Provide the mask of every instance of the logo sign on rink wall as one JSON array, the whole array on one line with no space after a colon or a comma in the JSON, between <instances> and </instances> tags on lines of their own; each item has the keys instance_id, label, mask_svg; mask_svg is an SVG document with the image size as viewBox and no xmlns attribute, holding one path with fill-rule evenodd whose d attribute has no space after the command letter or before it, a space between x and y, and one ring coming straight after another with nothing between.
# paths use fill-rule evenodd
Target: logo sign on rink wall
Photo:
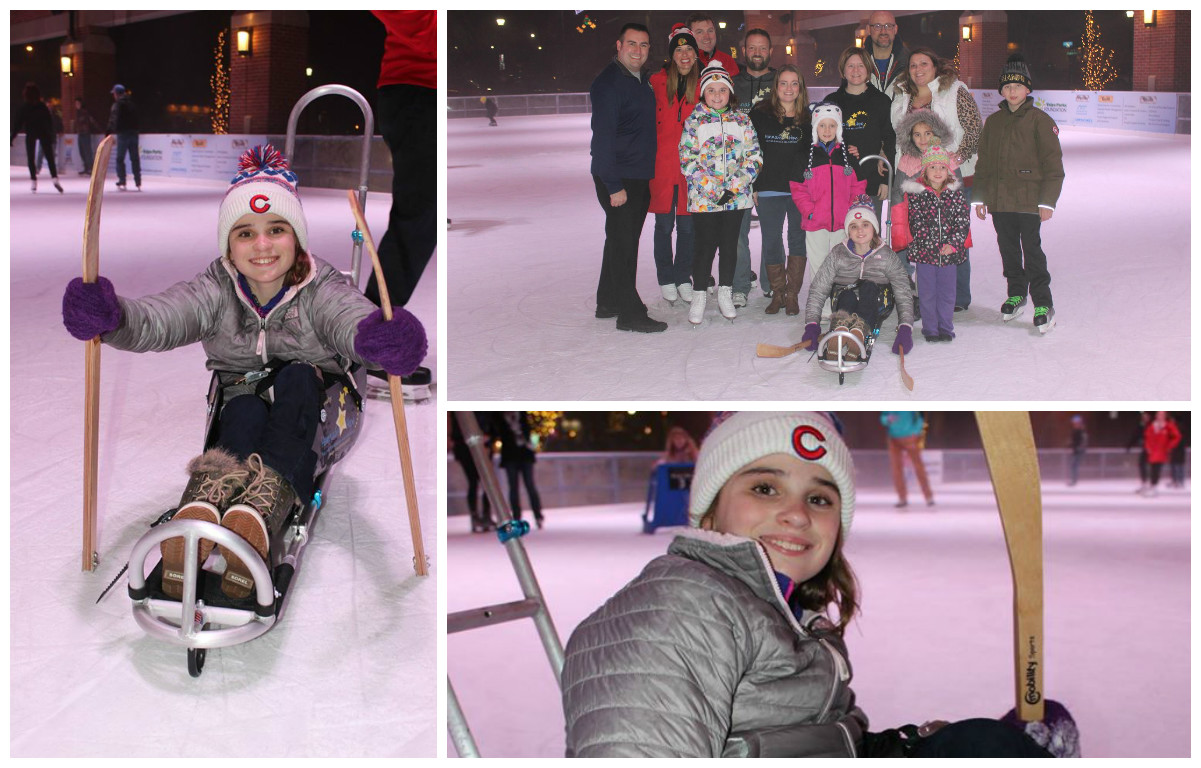
<instances>
[{"instance_id":1,"label":"logo sign on rink wall","mask_svg":"<svg viewBox=\"0 0 1201 768\"><path fill-rule=\"evenodd\" d=\"M1074 126L1092 127L1171 134L1176 132L1177 93L1079 91L1044 91L1034 90L1032 94L1035 106L1053 117L1061 127ZM1003 100L995 90L971 90L984 119L998 110Z\"/></svg>"}]
</instances>

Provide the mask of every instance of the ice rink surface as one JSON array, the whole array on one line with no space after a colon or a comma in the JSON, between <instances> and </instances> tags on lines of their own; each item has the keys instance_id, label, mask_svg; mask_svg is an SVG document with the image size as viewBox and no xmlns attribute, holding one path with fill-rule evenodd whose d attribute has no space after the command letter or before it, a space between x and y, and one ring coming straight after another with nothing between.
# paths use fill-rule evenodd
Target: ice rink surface
<instances>
[{"instance_id":1,"label":"ice rink surface","mask_svg":"<svg viewBox=\"0 0 1201 768\"><path fill-rule=\"evenodd\" d=\"M10 722L11 756L256 756L434 756L441 736L436 726L437 562L427 578L416 578L390 404L368 399L362 435L348 457L333 468L323 507L282 621L265 635L244 645L210 651L202 677L189 678L185 649L150 639L134 622L123 579L98 606L95 602L152 520L180 500L189 459L200 452L209 377L200 345L160 354L133 354L102 347L99 455L99 570L80 572L84 374L83 346L61 327L61 301L66 282L79 275L86 179L64 172L65 194L57 194L43 175L40 192L31 195L26 169L10 168L11 399L10 570L11 583ZM216 215L226 185L144 178L144 193L115 191L110 173L101 226L100 270L122 295L141 296L193 277L216 257ZM314 254L348 270L353 219L342 191L301 189ZM426 554L436 553L436 405L406 407ZM432 262L408 307L427 327L431 353L424 364L436 369L436 269ZM365 213L377 239L385 232L390 195L370 193Z\"/></svg>"},{"instance_id":2,"label":"ice rink surface","mask_svg":"<svg viewBox=\"0 0 1201 768\"><path fill-rule=\"evenodd\" d=\"M1074 488L1044 482L1045 688L1047 697L1064 703L1077 719L1084 757L1186 757L1190 755L1190 492L1163 490L1157 499L1133 495L1137 480L1085 482ZM855 693L874 731L927 720L1001 716L1014 705L1011 577L1004 539L990 483L936 485L937 507L894 511L892 489L858 489L854 526L845 551L859 581L862 612L846 631ZM561 757L564 749L564 723L557 685L531 620L524 620L447 636L447 669L482 756ZM546 510L546 527L525 537L525 545L564 646L576 625L668 548L673 529L641 534L642 503ZM493 535L472 535L466 515L448 521L448 608L451 612L521 599L522 595L504 549Z\"/></svg>"},{"instance_id":3,"label":"ice rink surface","mask_svg":"<svg viewBox=\"0 0 1201 768\"><path fill-rule=\"evenodd\" d=\"M1056 327L1043 337L1033 328L1031 307L1020 319L1003 324L998 310L1007 295L992 221L972 218L972 306L954 317L958 338L951 344L928 345L914 328L915 347L904 362L916 385L911 393L901 383L897 357L890 353L897 316L885 321L868 369L848 375L844 385L801 352L782 359L756 358L757 343L791 346L801 341L803 318L764 314L768 301L756 286L732 323L721 318L711 299L702 326L691 327L683 301L671 306L660 296L653 262L653 214L647 217L639 249L638 290L652 317L670 324L665 332L646 335L615 330L615 321L593 318L604 237L604 219L590 176L590 115L504 117L495 128L482 118L448 120L448 240L447 377L451 399L658 400L1101 400L1188 400L1190 396L1190 187L1187 176L1163 170L1189 167L1190 137L1061 129L1066 181L1053 219L1042 226L1056 310ZM1150 358L1139 330L1151 316L1164 318L1181 332ZM750 236L753 269L759 270L760 239L756 222Z\"/></svg>"}]
</instances>

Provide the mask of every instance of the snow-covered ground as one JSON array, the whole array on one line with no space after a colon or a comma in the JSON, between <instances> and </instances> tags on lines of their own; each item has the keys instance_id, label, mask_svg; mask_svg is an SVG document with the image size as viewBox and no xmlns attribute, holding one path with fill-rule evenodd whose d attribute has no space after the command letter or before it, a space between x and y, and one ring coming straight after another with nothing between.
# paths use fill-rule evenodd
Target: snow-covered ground
<instances>
[{"instance_id":1,"label":"snow-covered ground","mask_svg":"<svg viewBox=\"0 0 1201 768\"><path fill-rule=\"evenodd\" d=\"M148 638L132 618L124 578L99 605L94 603L152 520L177 502L186 479L185 464L201 447L208 377L199 345L162 354L139 355L102 348L99 459L99 570L80 572L84 374L82 345L61 327L61 298L66 282L79 274L86 179L64 173L65 195L57 194L43 176L39 193L31 195L25 168L10 170L11 391L10 572L10 731L12 756L435 756L437 749L437 576L441 565L433 561L429 578L416 578L391 411L387 402L368 400L363 432L351 454L333 470L320 517L282 622L263 637L239 646L210 651L202 677L189 678L184 649ZM216 213L225 185L151 179L140 193L117 193L110 177L101 224L100 270L123 295L152 293L201 272L215 255ZM436 551L436 406L429 404L406 408L426 553L432 562ZM353 221L342 191L303 189L313 253L348 269ZM432 263L408 307L426 324L432 353L425 364L435 369L437 270ZM389 195L370 194L366 212L376 238L386 230Z\"/></svg>"},{"instance_id":2,"label":"snow-covered ground","mask_svg":"<svg viewBox=\"0 0 1201 768\"><path fill-rule=\"evenodd\" d=\"M500 117L498 128L476 119L448 120L448 237L447 378L452 399L659 400L774 400L802 398L876 400L1188 400L1190 396L1190 187L1188 175L1164 170L1189 167L1190 137L1062 129L1066 182L1054 218L1041 228L1052 279L1058 327L1043 337L1032 328L1032 311L1006 325L998 318L1006 289L992 222L973 219L972 306L955 317L957 340L933 346L918 338L905 366L916 382L911 394L901 384L896 356L890 354L896 319L886 321L870 368L848 376L844 386L801 353L780 360L755 357L756 344L793 345L801 340L801 318L763 314L768 300L756 287L732 324L720 318L712 300L703 325L691 328L683 301L671 306L660 297L653 261L653 214L646 219L639 251L638 289L652 316L670 324L664 333L646 335L617 331L613 321L593 318L605 220L589 174L589 115ZM1153 355L1139 331L1152 316L1180 331ZM752 264L758 270L760 237L757 223L751 229Z\"/></svg>"},{"instance_id":3,"label":"snow-covered ground","mask_svg":"<svg viewBox=\"0 0 1201 768\"><path fill-rule=\"evenodd\" d=\"M1044 483L1046 695L1067 705L1078 722L1085 757L1187 757L1190 753L1190 492L1165 490L1154 500L1131 494L1137 482L1099 481L1072 487ZM1013 706L1012 591L1004 538L989 483L960 483L936 487L937 507L895 511L891 490L861 488L847 554L860 582L862 612L846 633L857 698L876 730L938 718L998 717ZM447 638L447 669L482 756L562 756L564 728L558 688L532 622L524 620L451 635ZM525 537L525 545L564 645L575 627L668 546L672 530L641 534L642 503L546 510L546 527ZM521 592L504 549L493 535L472 535L466 515L448 521L448 608L451 612L521 599Z\"/></svg>"}]
</instances>

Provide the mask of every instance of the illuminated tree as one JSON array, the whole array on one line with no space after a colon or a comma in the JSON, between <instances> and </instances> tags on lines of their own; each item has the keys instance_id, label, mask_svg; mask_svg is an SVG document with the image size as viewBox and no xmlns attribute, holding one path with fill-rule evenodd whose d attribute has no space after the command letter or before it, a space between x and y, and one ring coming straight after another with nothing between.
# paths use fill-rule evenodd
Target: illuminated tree
<instances>
[{"instance_id":1,"label":"illuminated tree","mask_svg":"<svg viewBox=\"0 0 1201 768\"><path fill-rule=\"evenodd\" d=\"M1118 77L1112 63L1114 52L1100 45L1100 30L1090 9L1085 15L1085 31L1081 54L1081 62L1084 86L1089 90L1100 90Z\"/></svg>"},{"instance_id":2,"label":"illuminated tree","mask_svg":"<svg viewBox=\"0 0 1201 768\"><path fill-rule=\"evenodd\" d=\"M210 84L213 94L213 107L211 117L211 126L214 134L228 134L230 89L228 69L225 62L226 54L226 46L225 42L226 30L222 29L219 34L217 43L214 49L214 73L210 78Z\"/></svg>"}]
</instances>

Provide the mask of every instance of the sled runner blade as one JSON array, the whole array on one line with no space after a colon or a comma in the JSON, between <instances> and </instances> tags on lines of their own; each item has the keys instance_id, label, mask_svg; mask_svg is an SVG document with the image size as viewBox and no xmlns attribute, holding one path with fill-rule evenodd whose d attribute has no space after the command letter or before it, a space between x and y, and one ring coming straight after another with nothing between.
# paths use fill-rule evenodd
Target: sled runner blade
<instances>
[{"instance_id":1,"label":"sled runner blade","mask_svg":"<svg viewBox=\"0 0 1201 768\"><path fill-rule=\"evenodd\" d=\"M1038 461L1029 414L1025 412L991 412L977 411L976 416L1006 538L1014 584L1015 682L1018 717L1027 723L1044 719L1043 685L1044 673L1042 509Z\"/></svg>"},{"instance_id":2,"label":"sled runner blade","mask_svg":"<svg viewBox=\"0 0 1201 768\"><path fill-rule=\"evenodd\" d=\"M97 525L100 341L99 336L85 342L84 470L82 571L92 571L98 566ZM99 228L104 186L109 159L116 136L110 135L102 140L96 149L85 213L82 266L82 278L85 283L95 283L98 276L99 250Z\"/></svg>"},{"instance_id":3,"label":"sled runner blade","mask_svg":"<svg viewBox=\"0 0 1201 768\"><path fill-rule=\"evenodd\" d=\"M414 552L414 569L418 576L428 576L428 560L424 553L410 449L404 412L404 402L400 377L389 374L388 379L394 422L401 462L402 473ZM391 303L375 244L367 226L356 192L348 189L348 196L357 227L362 236L364 244L372 260L384 319L390 321L393 316Z\"/></svg>"},{"instance_id":4,"label":"sled runner blade","mask_svg":"<svg viewBox=\"0 0 1201 768\"><path fill-rule=\"evenodd\" d=\"M912 391L914 387L914 381L910 375L906 372L904 361L905 354L903 348L900 351L900 371L903 384L910 391Z\"/></svg>"}]
</instances>

